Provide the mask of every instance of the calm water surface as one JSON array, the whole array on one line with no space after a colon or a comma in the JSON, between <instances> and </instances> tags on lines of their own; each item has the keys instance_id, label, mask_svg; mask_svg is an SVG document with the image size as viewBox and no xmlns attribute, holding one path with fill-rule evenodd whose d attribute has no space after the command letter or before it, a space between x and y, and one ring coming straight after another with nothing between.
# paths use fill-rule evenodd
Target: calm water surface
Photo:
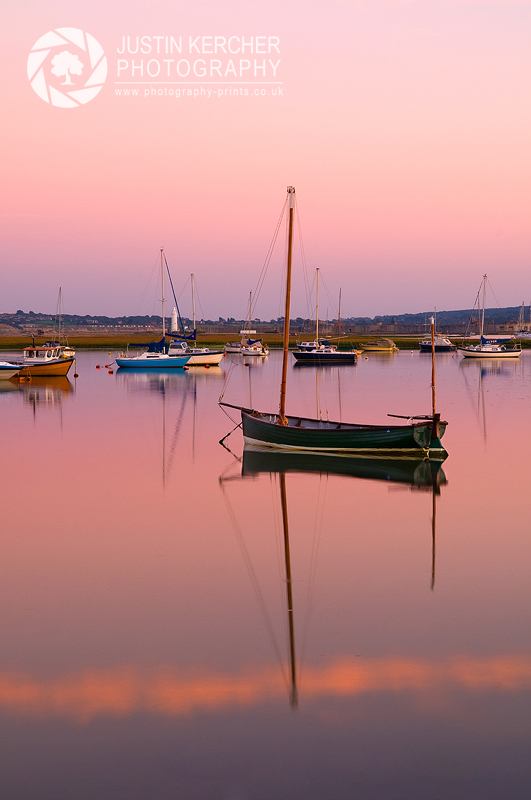
<instances>
[{"instance_id":1,"label":"calm water surface","mask_svg":"<svg viewBox=\"0 0 531 800\"><path fill-rule=\"evenodd\" d=\"M393 800L519 800L531 795L531 640L530 446L531 352L514 362L471 363L447 353L437 357L438 408L449 423L444 442L450 455L431 485L423 471L357 468L345 475L308 470L295 463L282 479L276 462L241 461L242 441L239 429L226 442L232 453L217 443L235 425L216 405L230 370L225 400L276 411L281 354L246 368L241 361L174 374L113 373L95 367L110 360L108 353L88 352L77 357L78 379L0 385L3 456L0 467L3 502L0 638L0 796L10 800L263 799L275 798ZM356 367L290 370L287 411L358 422L384 423L387 413L416 414L430 411L430 358L404 351L394 356L362 357ZM294 649L290 650L281 494L284 482L293 590Z\"/></svg>"}]
</instances>

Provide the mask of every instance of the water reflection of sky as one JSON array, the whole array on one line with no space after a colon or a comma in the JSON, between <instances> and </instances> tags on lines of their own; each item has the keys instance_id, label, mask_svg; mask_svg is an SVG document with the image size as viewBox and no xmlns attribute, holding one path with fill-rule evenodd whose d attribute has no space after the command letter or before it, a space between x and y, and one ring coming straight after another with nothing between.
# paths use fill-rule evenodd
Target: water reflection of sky
<instances>
[{"instance_id":1,"label":"water reflection of sky","mask_svg":"<svg viewBox=\"0 0 531 800\"><path fill-rule=\"evenodd\" d=\"M422 471L344 471L325 465L309 472L296 463L286 474L299 706L290 712L287 681L289 655L279 475L275 464L242 472L240 431L228 439L233 455L217 443L234 425L215 405L231 364L169 376L115 373L94 369L102 354L81 353L75 390L64 393L60 412L29 414L24 391L2 392L4 525L2 533L0 699L4 770L10 797L70 797L72 782L83 787L76 797L304 797L518 797L526 796L531 780L527 759L531 658L529 631L531 545L528 540L527 441L531 359L525 352L517 368L469 367L450 353L438 358L437 406L449 423L445 443L449 453L436 494ZM292 370L288 387L288 408L347 420L379 423L389 413L426 413L430 403L429 363L417 354L401 353L388 361L372 357L347 370ZM260 368L234 366L225 397L275 411L280 359L274 352ZM488 436L478 421L477 392L482 388ZM432 591L434 498L436 502L436 580Z\"/></svg>"}]
</instances>

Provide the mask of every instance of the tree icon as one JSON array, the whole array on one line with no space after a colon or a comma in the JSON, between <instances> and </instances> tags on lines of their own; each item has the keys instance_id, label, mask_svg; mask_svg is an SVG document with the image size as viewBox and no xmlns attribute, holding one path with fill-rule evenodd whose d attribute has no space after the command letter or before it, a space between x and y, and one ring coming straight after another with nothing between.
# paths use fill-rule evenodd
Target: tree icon
<instances>
[{"instance_id":1,"label":"tree icon","mask_svg":"<svg viewBox=\"0 0 531 800\"><path fill-rule=\"evenodd\" d=\"M60 76L65 75L65 81L60 85L74 85L70 77L70 73L78 75L82 74L83 65L80 61L77 55L72 54L68 51L64 51L53 57L52 62L53 67L51 71L55 75Z\"/></svg>"}]
</instances>

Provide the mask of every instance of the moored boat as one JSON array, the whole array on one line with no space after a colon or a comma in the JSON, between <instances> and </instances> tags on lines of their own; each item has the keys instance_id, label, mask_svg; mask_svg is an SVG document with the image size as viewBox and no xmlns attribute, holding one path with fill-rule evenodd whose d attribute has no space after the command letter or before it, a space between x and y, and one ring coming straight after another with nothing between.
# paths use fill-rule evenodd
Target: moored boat
<instances>
[{"instance_id":1,"label":"moored boat","mask_svg":"<svg viewBox=\"0 0 531 800\"><path fill-rule=\"evenodd\" d=\"M478 308L481 289L483 294L482 303L480 311L480 343L476 345L462 345L457 348L460 353L465 357L472 358L492 359L507 358L518 358L521 354L521 345L516 345L512 348L508 349L503 342L507 342L507 337L494 338L484 336L484 329L485 307L487 280L487 276L485 273L477 296Z\"/></svg>"},{"instance_id":2,"label":"moored boat","mask_svg":"<svg viewBox=\"0 0 531 800\"><path fill-rule=\"evenodd\" d=\"M136 356L123 355L120 357L116 358L116 363L119 368L134 369L181 369L186 366L190 358L190 354L181 354L169 355L167 351L164 309L165 298L164 297L164 268L165 260L163 247L160 250L161 272L162 310L162 337L160 341L147 345L148 349Z\"/></svg>"},{"instance_id":3,"label":"moored boat","mask_svg":"<svg viewBox=\"0 0 531 800\"><path fill-rule=\"evenodd\" d=\"M399 348L393 340L386 338L381 338L381 339L374 341L367 342L362 344L363 351L378 352L397 352Z\"/></svg>"},{"instance_id":4,"label":"moored boat","mask_svg":"<svg viewBox=\"0 0 531 800\"><path fill-rule=\"evenodd\" d=\"M435 334L434 347L434 352L448 352L456 350L456 345L452 343L450 339L440 334ZM419 342L420 352L425 352L432 353L432 344L431 339L426 339Z\"/></svg>"},{"instance_id":5,"label":"moored boat","mask_svg":"<svg viewBox=\"0 0 531 800\"><path fill-rule=\"evenodd\" d=\"M8 380L18 375L22 368L23 368L23 364L17 364L9 362L0 361L0 380Z\"/></svg>"},{"instance_id":6,"label":"moored boat","mask_svg":"<svg viewBox=\"0 0 531 800\"><path fill-rule=\"evenodd\" d=\"M384 454L430 456L441 458L446 456L441 440L447 425L435 411L434 364L432 359L432 414L406 417L407 423L394 425L367 425L308 418L303 416L288 416L285 412L288 357L293 229L293 216L295 200L295 188L289 186L287 204L289 209L285 312L284 318L283 357L280 391L280 405L278 413L264 413L254 409L223 402L224 391L219 400L219 404L240 410L243 435L245 444L275 448L281 451L310 451L324 453L341 453Z\"/></svg>"},{"instance_id":7,"label":"moored boat","mask_svg":"<svg viewBox=\"0 0 531 800\"><path fill-rule=\"evenodd\" d=\"M23 363L18 375L20 377L31 377L44 376L51 377L66 376L71 367L74 362L74 356L64 357L61 347L37 346L32 346L23 349Z\"/></svg>"},{"instance_id":8,"label":"moored boat","mask_svg":"<svg viewBox=\"0 0 531 800\"><path fill-rule=\"evenodd\" d=\"M303 343L304 346L293 352L297 364L317 366L335 364L355 364L357 359L357 355L355 350L338 350L336 346L324 340L319 340L319 267L316 270L316 332L314 346L310 348L311 342Z\"/></svg>"}]
</instances>

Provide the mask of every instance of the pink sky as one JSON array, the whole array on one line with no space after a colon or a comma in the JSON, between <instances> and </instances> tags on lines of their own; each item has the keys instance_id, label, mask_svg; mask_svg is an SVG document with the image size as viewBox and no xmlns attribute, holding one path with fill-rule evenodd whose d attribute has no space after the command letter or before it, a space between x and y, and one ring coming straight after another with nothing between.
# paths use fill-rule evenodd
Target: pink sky
<instances>
[{"instance_id":1,"label":"pink sky","mask_svg":"<svg viewBox=\"0 0 531 800\"><path fill-rule=\"evenodd\" d=\"M195 272L205 317L244 316L249 292L255 285L289 184L296 185L308 270L319 267L333 297L342 288L344 316L471 307L483 272L488 272L501 306L530 300L530 108L529 97L531 4L527 2L387 1L194 2L180 7L171 2L43 3L23 0L4 4L4 60L2 160L0 311L29 310L54 311L60 284L66 313L148 314L158 307L153 297L142 297L160 246L164 246L177 288ZM169 98L116 96L117 49L123 36L274 35L280 37L282 97ZM104 47L109 66L107 81L97 98L77 109L56 108L42 101L29 85L25 63L33 45L46 31L67 26L88 30ZM256 315L266 320L279 314L280 250L256 308ZM292 315L308 316L300 269ZM190 314L190 298L182 296L182 313Z\"/></svg>"}]
</instances>

